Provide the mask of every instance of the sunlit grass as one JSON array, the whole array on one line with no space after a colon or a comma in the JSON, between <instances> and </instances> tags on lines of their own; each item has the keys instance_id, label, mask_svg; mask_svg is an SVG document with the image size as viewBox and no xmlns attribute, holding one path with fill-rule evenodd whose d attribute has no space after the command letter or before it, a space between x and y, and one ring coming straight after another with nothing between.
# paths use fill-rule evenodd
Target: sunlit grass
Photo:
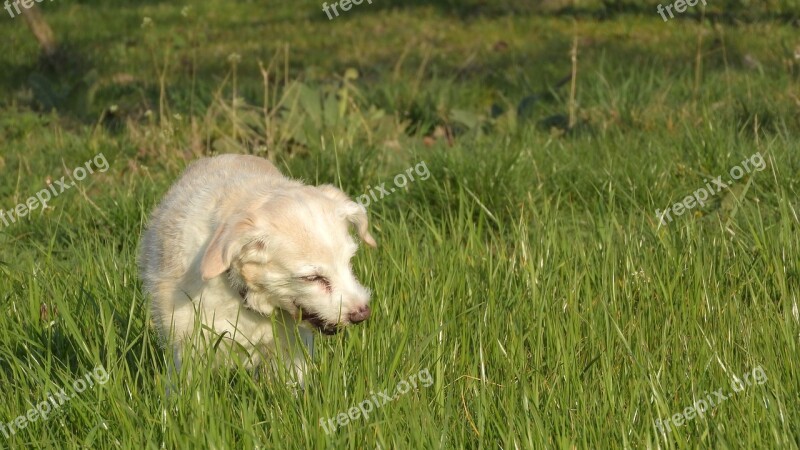
<instances>
[{"instance_id":1,"label":"sunlit grass","mask_svg":"<svg viewBox=\"0 0 800 450\"><path fill-rule=\"evenodd\" d=\"M383 61L354 82L359 94L347 119L358 118L374 105L399 122L414 119L419 133L347 128L352 134L324 135L302 147L269 149L281 170L311 183L337 183L354 198L424 160L432 175L369 205L369 216L378 249L361 248L353 263L358 278L373 291L373 317L335 337L318 336L306 390L298 390L274 375L254 374L242 369L210 371L199 361L187 361L194 378L172 395L166 396L171 352L164 350L150 325L148 299L143 299L134 257L146 217L189 159L209 142L200 125L219 125L218 138L233 129L228 54L237 51L248 61L237 68L239 94L258 111L263 94L255 57L236 46L257 29L245 27L241 35L222 28L219 47L198 47L201 70L195 92L185 71L169 72L168 117L157 119L159 90L147 45L125 51L148 105L137 106L118 129L83 123L68 114L38 114L8 104L1 113L0 208L8 210L101 151L109 160L110 170L94 174L19 223L0 227L0 382L3 392L0 420L7 425L53 393L102 364L110 379L74 397L54 414L0 438L0 448L593 448L648 447L797 448L799 438L798 357L800 273L798 269L798 120L792 92L794 69L778 64L785 52L773 44L794 31L778 25L749 41L729 30L730 41L764 51L762 72L733 64L727 73L716 49L709 52L701 91L694 92L693 50L662 43L696 42L696 26L678 22L658 31L627 16L611 22L583 22L578 91L581 126L566 134L541 125L540 118L565 113L566 91L538 103L533 118L505 131L491 127L460 131L454 139L422 140L457 107L487 115L495 94L513 105L532 90L542 91L570 69L567 55L572 25L564 18L481 18L457 30L409 10L362 14L373 28L352 32L357 14L330 25L368 47L350 58L343 43L329 54L309 35L285 33L296 62L289 74L308 73L308 85L325 84L362 58ZM713 202L660 227L654 210L673 204L758 151L768 166L741 181L749 187L719 194ZM756 367L762 367L768 381L750 387L670 433L659 433L653 421L670 417ZM476 50L480 63L468 64L447 48L414 46L407 66L392 72L399 53L391 33L373 34L374 27L407 27L413 20L444 44ZM432 379L329 434L321 425L425 369ZM181 21L180 5L148 5L113 20L153 16L155 42L170 32L159 21ZM494 42L463 41L477 30L492 33L512 46L509 57L489 52ZM277 27L321 27L289 8L275 12ZM531 21L549 25L554 37L542 37L520 25ZM107 24L82 38L103 46ZM253 5L216 23L234 26ZM536 49L554 59L528 61L523 52ZM258 48L266 64L274 55L272 46ZM94 11L76 5L77 16L90 17ZM427 50L433 65L419 70ZM439 76L443 72L461 69L459 77ZM614 30L640 39L619 40ZM54 22L74 21L65 11ZM208 122L205 111L224 111ZM223 96L208 94L222 85ZM213 14L200 6L194 14Z\"/></svg>"}]
</instances>

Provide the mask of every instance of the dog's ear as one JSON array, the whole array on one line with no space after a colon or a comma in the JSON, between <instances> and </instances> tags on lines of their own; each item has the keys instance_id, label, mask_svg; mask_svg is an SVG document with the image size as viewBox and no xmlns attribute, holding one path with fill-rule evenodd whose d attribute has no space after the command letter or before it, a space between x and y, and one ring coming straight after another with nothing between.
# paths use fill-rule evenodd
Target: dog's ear
<instances>
[{"instance_id":1,"label":"dog's ear","mask_svg":"<svg viewBox=\"0 0 800 450\"><path fill-rule=\"evenodd\" d=\"M255 228L253 220L249 217L220 224L212 237L201 262L201 274L203 280L209 280L225 272L230 266L234 256L241 251L244 244L242 237L250 231Z\"/></svg>"},{"instance_id":2,"label":"dog's ear","mask_svg":"<svg viewBox=\"0 0 800 450\"><path fill-rule=\"evenodd\" d=\"M330 185L317 186L321 192L328 197L341 203L337 210L341 216L355 227L359 236L365 243L371 247L377 247L376 241L371 235L368 230L368 220L365 207L353 201L343 192L334 186Z\"/></svg>"},{"instance_id":3,"label":"dog's ear","mask_svg":"<svg viewBox=\"0 0 800 450\"><path fill-rule=\"evenodd\" d=\"M341 202L346 202L351 200L346 193L334 186L329 184L325 184L316 187L321 193L330 199Z\"/></svg>"},{"instance_id":4,"label":"dog's ear","mask_svg":"<svg viewBox=\"0 0 800 450\"><path fill-rule=\"evenodd\" d=\"M339 210L346 220L353 225L354 225L360 238L368 245L371 247L377 247L377 244L375 240L368 231L368 220L365 207L355 202L349 200L341 206Z\"/></svg>"}]
</instances>

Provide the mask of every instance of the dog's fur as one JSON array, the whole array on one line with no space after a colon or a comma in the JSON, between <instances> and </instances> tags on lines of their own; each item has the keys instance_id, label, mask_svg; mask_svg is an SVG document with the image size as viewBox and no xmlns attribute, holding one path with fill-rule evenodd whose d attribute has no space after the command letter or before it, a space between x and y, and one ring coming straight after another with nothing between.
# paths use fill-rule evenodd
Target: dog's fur
<instances>
[{"instance_id":1,"label":"dog's fur","mask_svg":"<svg viewBox=\"0 0 800 450\"><path fill-rule=\"evenodd\" d=\"M139 263L145 289L152 297L153 318L162 337L174 347L177 365L188 356L182 352L198 324L203 327L202 338L189 342L192 356L223 339L224 351L217 350L217 363L224 361L235 349L245 352L245 365L251 367L280 354L301 379L305 368L302 341L309 342L313 327L331 335L347 324L361 322L369 316L369 291L358 282L351 271L350 261L358 247L349 233L350 225L354 225L361 239L371 247L377 245L368 231L366 211L333 185L308 186L285 177L268 161L254 156L223 155L199 160L190 165L153 213L141 245Z\"/></svg>"}]
</instances>

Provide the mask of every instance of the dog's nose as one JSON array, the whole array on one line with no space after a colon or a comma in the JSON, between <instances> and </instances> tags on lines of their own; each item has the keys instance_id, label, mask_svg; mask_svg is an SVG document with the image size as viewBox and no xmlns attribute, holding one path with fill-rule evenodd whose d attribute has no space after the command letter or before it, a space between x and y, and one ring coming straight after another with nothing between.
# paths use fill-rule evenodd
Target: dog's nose
<instances>
[{"instance_id":1,"label":"dog's nose","mask_svg":"<svg viewBox=\"0 0 800 450\"><path fill-rule=\"evenodd\" d=\"M370 316L371 312L369 306L365 305L350 312L348 318L351 323L356 324L365 321Z\"/></svg>"}]
</instances>

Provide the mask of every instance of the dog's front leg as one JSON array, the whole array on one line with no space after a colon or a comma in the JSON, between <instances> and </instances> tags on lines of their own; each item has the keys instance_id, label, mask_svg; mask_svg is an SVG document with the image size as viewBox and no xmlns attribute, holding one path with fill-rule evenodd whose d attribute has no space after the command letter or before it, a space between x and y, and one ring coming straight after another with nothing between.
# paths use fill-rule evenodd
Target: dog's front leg
<instances>
[{"instance_id":1,"label":"dog's front leg","mask_svg":"<svg viewBox=\"0 0 800 450\"><path fill-rule=\"evenodd\" d=\"M173 392L179 392L178 384L181 368L181 358L180 351L175 345L173 348L173 359L172 364L167 363L167 381L165 390L165 394L168 399Z\"/></svg>"},{"instance_id":2,"label":"dog's front leg","mask_svg":"<svg viewBox=\"0 0 800 450\"><path fill-rule=\"evenodd\" d=\"M304 380L310 364L313 363L314 357L314 333L302 327L298 329L299 338L297 348L294 358L294 363L295 371L299 385L304 389Z\"/></svg>"},{"instance_id":3,"label":"dog's front leg","mask_svg":"<svg viewBox=\"0 0 800 450\"><path fill-rule=\"evenodd\" d=\"M271 345L276 352L273 361L280 364L287 378L291 378L289 384L303 388L305 379L313 357L314 347L314 331L310 330L293 320L287 315L273 322L273 341Z\"/></svg>"}]
</instances>

